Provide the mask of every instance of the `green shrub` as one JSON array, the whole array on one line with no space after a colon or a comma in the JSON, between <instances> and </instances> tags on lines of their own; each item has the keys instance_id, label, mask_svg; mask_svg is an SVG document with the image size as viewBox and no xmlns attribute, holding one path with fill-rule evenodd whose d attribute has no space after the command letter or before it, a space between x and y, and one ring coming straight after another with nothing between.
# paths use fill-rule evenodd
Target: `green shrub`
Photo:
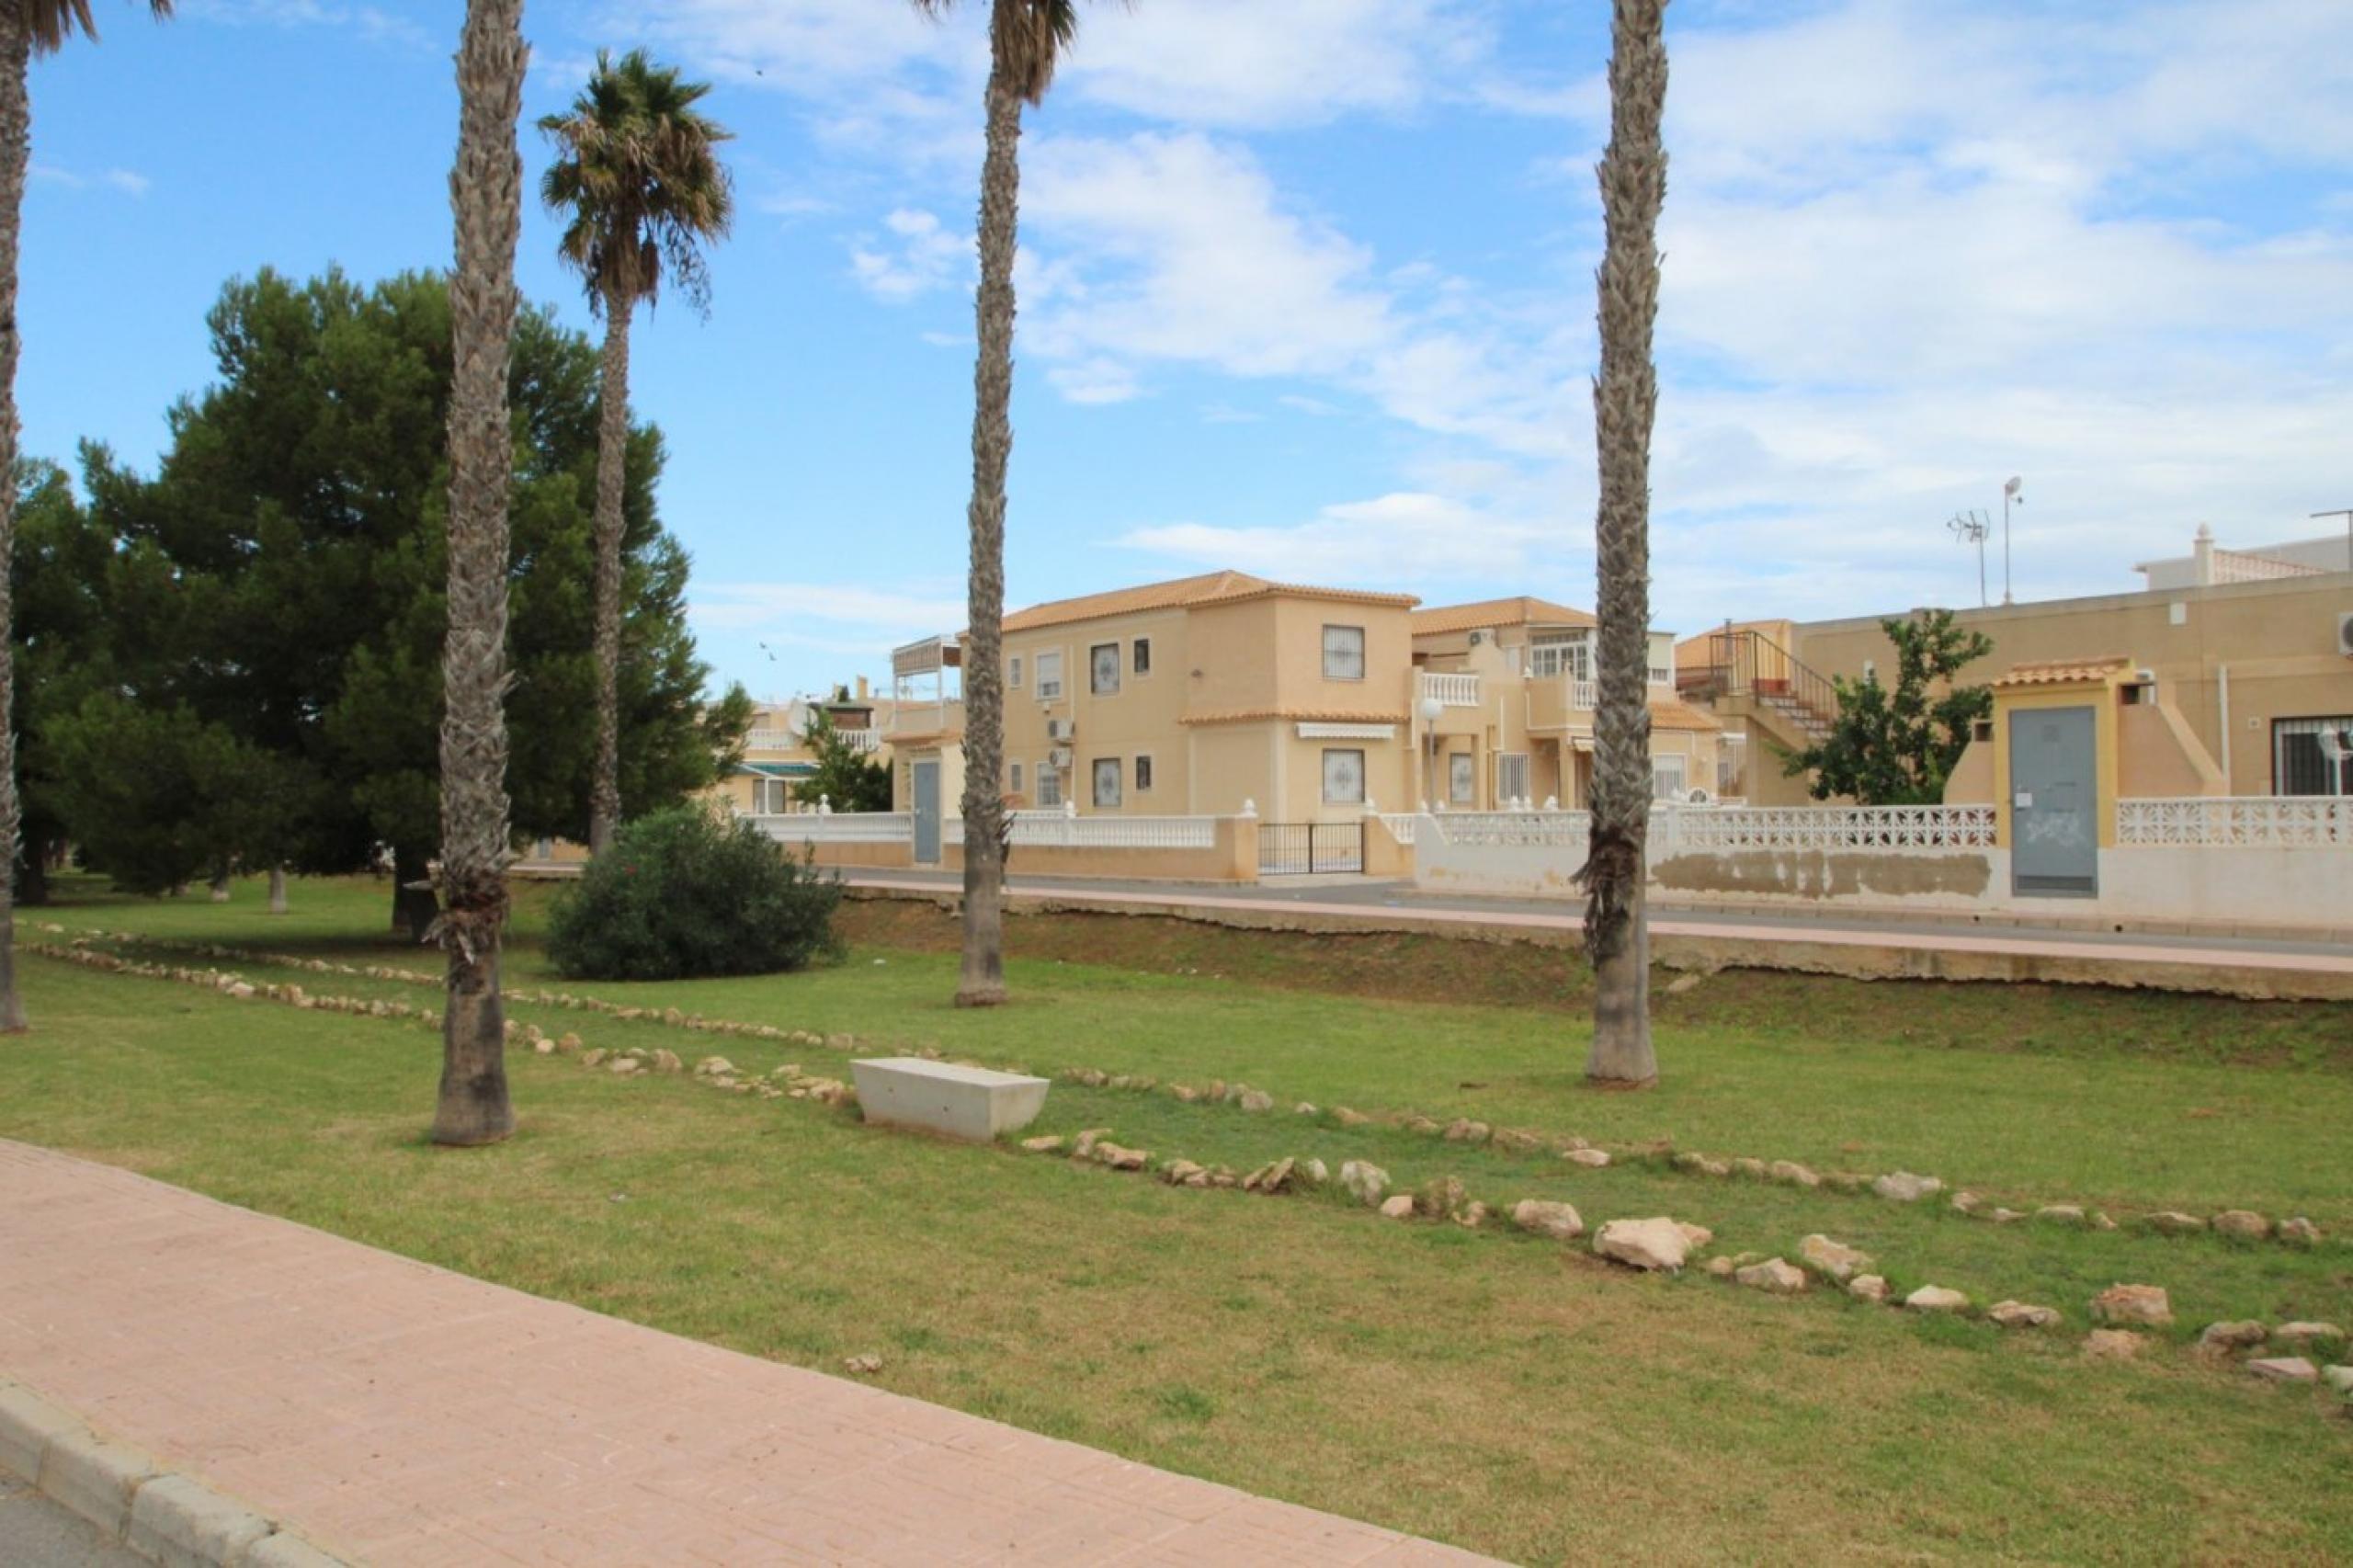
<instances>
[{"instance_id":1,"label":"green shrub","mask_svg":"<svg viewBox=\"0 0 2353 1568\"><path fill-rule=\"evenodd\" d=\"M688 805L646 816L623 825L609 850L591 863L579 883L558 902L551 925L548 951L566 977L639 981L765 973L791 970L842 953L831 922L843 892L837 880L791 858L750 823L724 821L707 810Z\"/></svg>"}]
</instances>

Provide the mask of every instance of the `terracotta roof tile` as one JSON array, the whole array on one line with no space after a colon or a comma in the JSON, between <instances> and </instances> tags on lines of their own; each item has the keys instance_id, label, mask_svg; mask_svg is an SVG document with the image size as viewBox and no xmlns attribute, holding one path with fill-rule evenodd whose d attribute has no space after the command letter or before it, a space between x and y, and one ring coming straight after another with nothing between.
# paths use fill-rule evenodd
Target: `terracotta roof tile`
<instances>
[{"instance_id":1,"label":"terracotta roof tile","mask_svg":"<svg viewBox=\"0 0 2353 1568\"><path fill-rule=\"evenodd\" d=\"M1990 683L1995 688L2006 688L2100 681L2131 663L2124 655L2040 662L2018 665Z\"/></svg>"},{"instance_id":2,"label":"terracotta roof tile","mask_svg":"<svg viewBox=\"0 0 2353 1568\"><path fill-rule=\"evenodd\" d=\"M1002 628L1007 633L1156 609L1187 608L1268 597L1307 597L1410 608L1420 601L1413 596L1281 584L1231 570L1040 604L1006 616Z\"/></svg>"},{"instance_id":3,"label":"terracotta roof tile","mask_svg":"<svg viewBox=\"0 0 2353 1568\"><path fill-rule=\"evenodd\" d=\"M1478 629L1534 624L1587 627L1597 625L1597 618L1588 611L1528 596L1515 597L1415 610L1411 619L1414 635L1435 635Z\"/></svg>"},{"instance_id":4,"label":"terracotta roof tile","mask_svg":"<svg viewBox=\"0 0 2353 1568\"><path fill-rule=\"evenodd\" d=\"M1265 721L1404 724L1408 716L1402 711L1392 711L1279 707L1241 710L1212 710L1184 714L1178 722L1186 725L1201 725Z\"/></svg>"},{"instance_id":5,"label":"terracotta roof tile","mask_svg":"<svg viewBox=\"0 0 2353 1568\"><path fill-rule=\"evenodd\" d=\"M1721 731L1724 726L1714 717L1675 698L1653 698L1649 704L1653 728L1703 733Z\"/></svg>"}]
</instances>

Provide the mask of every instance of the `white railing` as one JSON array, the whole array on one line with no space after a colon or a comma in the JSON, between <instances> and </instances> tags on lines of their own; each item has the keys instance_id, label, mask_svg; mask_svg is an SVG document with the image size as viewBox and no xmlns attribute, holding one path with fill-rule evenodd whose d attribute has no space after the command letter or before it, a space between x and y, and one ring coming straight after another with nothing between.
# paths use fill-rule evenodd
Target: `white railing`
<instances>
[{"instance_id":1,"label":"white railing","mask_svg":"<svg viewBox=\"0 0 2353 1568\"><path fill-rule=\"evenodd\" d=\"M1565 705L1571 711L1593 711L1597 706L1597 685L1593 679L1571 676L1566 679Z\"/></svg>"},{"instance_id":2,"label":"white railing","mask_svg":"<svg viewBox=\"0 0 2353 1568\"><path fill-rule=\"evenodd\" d=\"M1654 807L1648 832L1652 857L1753 849L1991 848L1995 835L1995 809L1990 805L1786 808L1718 808ZM1442 840L1449 845L1551 846L1584 845L1589 833L1590 813L1580 811L1514 811L1495 812L1448 812L1431 818Z\"/></svg>"},{"instance_id":3,"label":"white railing","mask_svg":"<svg viewBox=\"0 0 2353 1568\"><path fill-rule=\"evenodd\" d=\"M1862 807L1743 808L1668 811L1655 815L1652 833L1675 852L1770 849L1990 848L1995 843L1995 812L1992 804Z\"/></svg>"},{"instance_id":4,"label":"white railing","mask_svg":"<svg viewBox=\"0 0 2353 1568\"><path fill-rule=\"evenodd\" d=\"M2117 844L2127 846L2245 847L2249 846L2353 847L2353 797L2206 797L2120 800L2117 804Z\"/></svg>"},{"instance_id":5,"label":"white railing","mask_svg":"<svg viewBox=\"0 0 2353 1568\"><path fill-rule=\"evenodd\" d=\"M879 751L881 744L880 731L873 728L836 731L839 737L854 753L871 754Z\"/></svg>"},{"instance_id":6,"label":"white railing","mask_svg":"<svg viewBox=\"0 0 2353 1568\"><path fill-rule=\"evenodd\" d=\"M1032 846L1142 849L1207 849L1215 847L1217 818L1205 816L1078 816L1049 810L1014 812L1011 842L1015 847ZM958 818L944 824L944 842L954 846L963 844L963 822Z\"/></svg>"},{"instance_id":7,"label":"white railing","mask_svg":"<svg viewBox=\"0 0 2353 1568\"><path fill-rule=\"evenodd\" d=\"M1376 813L1386 826L1394 841L1399 845L1410 846L1415 843L1417 813Z\"/></svg>"},{"instance_id":8,"label":"white railing","mask_svg":"<svg viewBox=\"0 0 2353 1568\"><path fill-rule=\"evenodd\" d=\"M745 744L747 750L801 750L803 744L802 738L793 731L769 728L756 728L747 732Z\"/></svg>"},{"instance_id":9,"label":"white railing","mask_svg":"<svg viewBox=\"0 0 2353 1568\"><path fill-rule=\"evenodd\" d=\"M913 816L906 812L827 813L763 814L747 817L765 834L790 846L809 843L890 843L913 842Z\"/></svg>"},{"instance_id":10,"label":"white railing","mask_svg":"<svg viewBox=\"0 0 2353 1568\"><path fill-rule=\"evenodd\" d=\"M1478 708L1481 704L1478 675L1474 673L1438 672L1418 672L1418 696L1422 699L1435 699L1447 707Z\"/></svg>"}]
</instances>

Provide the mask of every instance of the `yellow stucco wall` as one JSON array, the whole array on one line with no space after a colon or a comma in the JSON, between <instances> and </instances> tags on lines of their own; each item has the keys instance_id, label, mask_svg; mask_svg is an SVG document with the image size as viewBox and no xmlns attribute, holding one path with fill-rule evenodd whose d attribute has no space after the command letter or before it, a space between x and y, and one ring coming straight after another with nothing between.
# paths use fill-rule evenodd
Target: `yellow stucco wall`
<instances>
[{"instance_id":1,"label":"yellow stucco wall","mask_svg":"<svg viewBox=\"0 0 2353 1568\"><path fill-rule=\"evenodd\" d=\"M1956 621L1986 633L1995 648L1969 675L1986 681L2018 664L2120 656L2155 674L2160 699L2173 706L2204 751L2224 770L2232 795L2273 793L2272 720L2353 714L2353 661L2335 653L2337 615L2353 610L2353 574L2329 575L1960 610ZM1860 676L1867 658L1892 679L1894 650L1873 619L1802 624L1792 629L1795 656L1823 675Z\"/></svg>"}]
</instances>

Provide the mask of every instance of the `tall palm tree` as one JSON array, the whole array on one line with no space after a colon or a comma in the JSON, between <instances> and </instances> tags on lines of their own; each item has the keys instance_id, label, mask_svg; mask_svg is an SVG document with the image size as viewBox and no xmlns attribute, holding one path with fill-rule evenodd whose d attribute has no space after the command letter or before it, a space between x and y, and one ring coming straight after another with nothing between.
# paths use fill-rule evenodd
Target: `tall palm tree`
<instances>
[{"instance_id":1,"label":"tall palm tree","mask_svg":"<svg viewBox=\"0 0 2353 1568\"><path fill-rule=\"evenodd\" d=\"M692 107L710 90L708 84L681 82L678 69L654 66L641 49L614 61L600 50L596 69L566 113L542 117L538 127L556 143L560 155L542 178L541 196L549 210L567 218L559 254L585 281L591 310L605 319L595 519L594 652L597 671L597 740L591 794L590 846L593 855L606 851L621 816L618 771L620 634L630 328L635 304L655 302L665 278L699 309L708 308L708 275L701 246L725 234L732 218L731 181L715 151L732 134Z\"/></svg>"},{"instance_id":2,"label":"tall palm tree","mask_svg":"<svg viewBox=\"0 0 2353 1568\"><path fill-rule=\"evenodd\" d=\"M1597 276L1600 363L1594 388L1598 476L1597 528L1598 632L1595 768L1589 859L1578 874L1588 892L1586 942L1596 971L1595 1017L1586 1076L1608 1085L1638 1085L1655 1081L1657 1068L1649 1027L1644 850L1652 795L1648 708L1649 460L1657 396L1652 349L1660 272L1655 239L1667 171L1661 128L1668 67L1662 28L1665 0L1615 0L1610 65L1611 136L1597 170L1605 222L1605 253Z\"/></svg>"},{"instance_id":3,"label":"tall palm tree","mask_svg":"<svg viewBox=\"0 0 2353 1568\"><path fill-rule=\"evenodd\" d=\"M1004 874L1002 623L1006 472L1012 443L1009 412L1016 299L1014 286L1022 105L1040 105L1077 28L1076 0L991 0L991 66L984 93L986 137L979 216L980 285L976 301L977 353L972 439L973 483L968 516L970 540L967 633L961 655L964 725L962 960L956 1005L966 1006L995 1006L1006 999L1003 970L1003 887ZM920 10L935 15L949 9L955 0L914 0Z\"/></svg>"},{"instance_id":4,"label":"tall palm tree","mask_svg":"<svg viewBox=\"0 0 2353 1568\"><path fill-rule=\"evenodd\" d=\"M22 208L28 169L30 121L29 67L32 55L53 52L76 31L94 39L97 36L88 0L0 0L0 1032L21 1032L28 1026L13 968L13 944L16 862L21 837L21 810L13 726L13 610L11 576L17 495L15 479L19 426L15 399L15 381L20 354L17 301ZM173 0L147 0L151 13L158 21L170 17Z\"/></svg>"},{"instance_id":5,"label":"tall palm tree","mask_svg":"<svg viewBox=\"0 0 2353 1568\"><path fill-rule=\"evenodd\" d=\"M447 953L444 1062L432 1138L442 1144L474 1145L506 1138L514 1126L505 1072L500 963L509 836L506 760L508 508L512 455L507 398L511 336L517 301L514 266L520 222L522 178L517 131L528 52L519 31L523 0L468 0L457 64L461 109L458 155L450 181L456 262L450 283L453 369L449 423L448 620L444 655L445 711L440 734L443 908L432 929Z\"/></svg>"}]
</instances>

